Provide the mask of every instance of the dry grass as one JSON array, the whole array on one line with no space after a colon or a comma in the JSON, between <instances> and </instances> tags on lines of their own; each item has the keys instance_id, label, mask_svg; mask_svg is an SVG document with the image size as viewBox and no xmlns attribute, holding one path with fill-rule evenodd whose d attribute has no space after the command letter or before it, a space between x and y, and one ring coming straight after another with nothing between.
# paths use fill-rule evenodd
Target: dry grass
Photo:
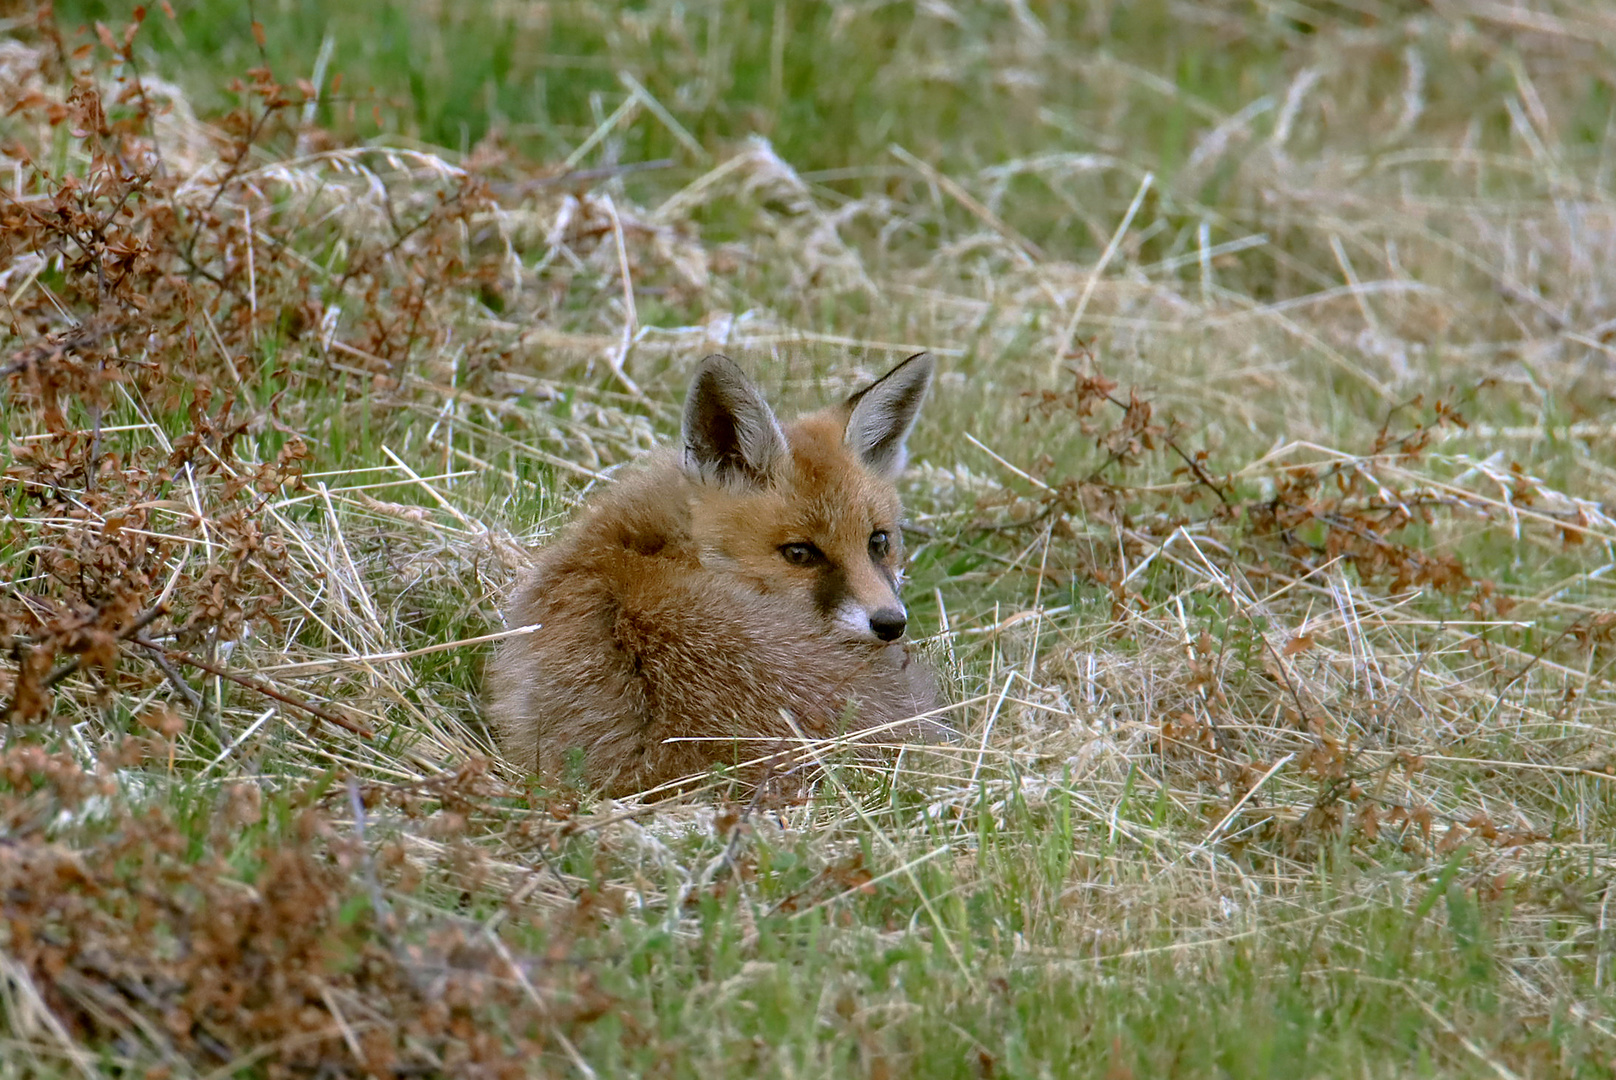
<instances>
[{"instance_id":1,"label":"dry grass","mask_svg":"<svg viewBox=\"0 0 1616 1080\"><path fill-rule=\"evenodd\" d=\"M891 145L839 172L797 169L765 138L696 141L656 80L632 81L563 165L538 170L496 136L456 154L401 139L363 146L260 71L232 113L202 118L112 30L85 56L44 21L0 42L7 190L0 211L5 360L0 695L9 703L0 816L2 1075L162 1075L961 1074L1608 1075L1616 1048L1608 927L1616 778L1610 491L1616 243L1608 12L1567 2L1527 9L1471 2L1376 18L1173 6L1174 35L1281 50L1268 85L1228 109L1186 89L1134 39L1069 56L1054 12L1013 5L961 43L944 7L910 14L893 50L941 100L988 81L1031 145L985 159L967 124L936 147ZM809 405L924 347L946 371L913 447L914 611L956 687L957 746L903 751L884 769L809 745L822 777L811 800L775 805L712 782L677 800L600 802L577 790L541 791L496 758L476 705L477 675L513 572L581 497L671 429L687 371L714 348L751 362L774 397ZM618 155L638 124L681 147L674 179L632 188ZM630 39L682 32L683 8L616 16ZM1137 117L1191 133L1158 156ZM946 43L955 70L918 62ZM833 19L823 45L855 49Z\"/></svg>"}]
</instances>

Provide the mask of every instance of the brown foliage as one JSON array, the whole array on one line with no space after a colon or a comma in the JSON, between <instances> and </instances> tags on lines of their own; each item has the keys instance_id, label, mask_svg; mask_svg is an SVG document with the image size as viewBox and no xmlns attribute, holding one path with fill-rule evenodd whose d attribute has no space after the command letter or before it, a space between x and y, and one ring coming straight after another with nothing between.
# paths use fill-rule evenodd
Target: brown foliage
<instances>
[{"instance_id":1,"label":"brown foliage","mask_svg":"<svg viewBox=\"0 0 1616 1080\"><path fill-rule=\"evenodd\" d=\"M376 219L355 227L339 194L309 219L309 201L285 200L263 166L296 145L331 143L295 121L308 90L288 91L260 68L234 85L241 105L204 132L205 147L159 136L173 105L148 92L131 49L140 25L92 30L101 50L66 40L46 8L5 87L21 184L0 196L0 266L9 270L0 391L9 437L0 548L12 576L0 593L0 892L5 953L69 1040L156 1072L254 1068L273 1076L528 1076L535 1061L565 1067L569 1034L614 1005L573 962L565 919L542 960L516 953L488 923L425 916L409 894L443 885L475 891L487 875L466 831L509 793L476 764L417 785L280 794L247 780L226 786L211 807L126 798L125 787L146 783L197 721L219 724L218 708L184 681L198 670L337 729L372 735L340 709L231 667L230 645L287 631L290 532L276 505L302 490L310 457L309 398L367 399L376 410L409 404L399 388L454 329L456 305L499 280L507 249L489 241L490 196L478 178L428 161ZM103 746L64 751L46 720L64 726L100 712ZM364 835L403 822L444 853L438 865L392 835ZM134 691L148 699L122 736L111 708ZM53 141L66 138L71 171L49 171ZM305 254L325 244L342 251L319 266Z\"/></svg>"},{"instance_id":2,"label":"brown foliage","mask_svg":"<svg viewBox=\"0 0 1616 1080\"><path fill-rule=\"evenodd\" d=\"M116 770L141 756L133 739L87 773L68 756L21 745L0 752L0 814L9 836L0 868L6 950L72 1037L139 1063L215 1067L261 1061L270 1076L380 1075L526 1076L527 1063L559 1052L567 1031L601 1016L612 1002L572 967L516 958L496 937L471 924L416 924L384 900L363 843L306 800L293 797L291 829L267 831L259 788L238 783L219 805L191 822L154 806L133 814L117 798ZM109 799L115 820L72 848L45 838L45 826L65 814L83 818ZM446 803L467 798L459 786L478 782L475 770L435 787Z\"/></svg>"},{"instance_id":3,"label":"brown foliage","mask_svg":"<svg viewBox=\"0 0 1616 1080\"><path fill-rule=\"evenodd\" d=\"M1122 397L1085 352L1068 391L1029 394L1028 422L1074 426L1103 459L1087 476L1062 476L1046 460L1035 469L1037 490L1029 494L1004 493L977 509L1008 514L1017 527L1046 522L1052 537L1075 537L1078 521L1087 526L1086 557L1074 556L1072 570L1111 598L1113 637L1130 637L1152 620L1151 588L1130 571L1148 556L1172 563L1175 537L1192 537L1194 580L1211 582L1232 628L1216 646L1205 630L1187 644L1189 677L1159 714L1157 746L1170 767L1186 771L1215 795L1207 812L1221 819L1271 772L1286 766L1314 789L1310 807L1300 815L1274 816L1239 842L1275 840L1290 851L1345 832L1356 842L1372 844L1394 827L1406 848L1442 858L1465 840L1493 847L1516 846L1522 836L1453 819L1435 836L1431 807L1388 790L1385 776L1394 767L1417 772L1420 759L1399 748L1397 716L1423 708L1414 699L1421 657L1407 657L1414 669L1380 700L1363 693L1355 676L1327 695L1328 677L1303 678L1337 665L1306 620L1292 633L1271 624L1278 610L1253 598L1284 593L1324 573L1342 577L1371 604L1403 604L1424 593L1481 621L1505 619L1514 602L1492 581L1475 579L1452 548L1432 541L1459 520L1487 520L1510 510L1431 480L1440 468L1427 459L1445 429L1467 426L1454 402L1413 399L1389 414L1415 418L1398 431L1389 420L1359 454L1276 454L1231 475L1217 475L1205 450L1190 454L1179 445L1186 433L1136 389ZM1539 506L1543 534L1569 547L1587 527L1581 507ZM1542 651L1571 640L1587 649L1609 640L1613 621L1602 613L1578 617ZM1486 669L1491 694L1501 696L1539 661L1512 672L1494 663ZM1540 488L1516 466L1512 505L1530 506ZM1247 662L1260 678L1242 678L1227 654L1231 647L1253 650ZM1150 466L1171 469L1173 484L1135 478ZM1485 655L1487 637L1480 635L1471 649ZM1302 746L1281 760L1279 748Z\"/></svg>"},{"instance_id":4,"label":"brown foliage","mask_svg":"<svg viewBox=\"0 0 1616 1080\"><path fill-rule=\"evenodd\" d=\"M394 220L385 237L356 242L337 280L316 283L313 263L293 255L303 222L268 198L250 171L257 148L295 135L292 113L303 97L256 69L237 88L243 104L219 122L211 168L166 159L157 133L170 107L147 93L130 50L140 18L118 32L98 25L95 36L121 67L115 78L92 48L70 49L46 8L39 20L33 70L12 70L17 92L10 118L36 137L7 146L24 165L19 190L0 201L0 264L33 273L7 310L14 347L0 362L0 387L16 441L0 487L13 511L0 526L0 549L23 552L13 561L19 586L0 594L0 703L11 722L37 722L52 712L53 672L88 666L109 681L122 656L151 657L129 641L128 629L144 612L162 614L147 636L203 648L204 658L260 625L276 629L285 598L273 583L287 573L283 540L262 521L270 497L300 489L307 441L282 413L283 396L295 380L328 377L340 393L371 392L370 376L397 385L411 353L446 332L442 318L425 316L449 291L481 278L496 261L461 243L474 213L488 204L475 179L449 177L414 220ZM292 340L321 326L347 332L340 371L257 370L263 338L276 333ZM140 416L151 437L112 445L103 418L113 408ZM84 165L57 176L43 165L53 132L64 131ZM345 324L336 319L345 302L363 315ZM368 378L349 390L349 371ZM149 666L137 679L162 678Z\"/></svg>"},{"instance_id":5,"label":"brown foliage","mask_svg":"<svg viewBox=\"0 0 1616 1080\"><path fill-rule=\"evenodd\" d=\"M1396 437L1385 427L1362 455L1347 461L1277 466L1268 472L1272 493L1244 494L1231 477L1216 478L1209 470L1207 451L1188 454L1178 445L1184 431L1173 421L1157 419L1153 405L1134 388L1125 401L1115 396L1116 382L1073 368L1073 389L1035 393L1028 414L1052 419L1065 413L1106 457L1086 478L1053 477L1044 466L1045 510L1064 514L1080 508L1124 529L1130 556L1149 543L1159 543L1179 527L1204 530L1245 567L1272 568L1279 582L1337 560L1352 566L1360 580L1395 593L1422 586L1458 593L1474 583L1452 553L1431 550L1398 534L1412 524L1428 525L1454 508L1454 501L1380 473L1383 465L1406 467L1418 461L1442 426L1466 426L1462 414L1447 401L1435 401L1430 416ZM1139 467L1150 453L1169 451L1177 458L1178 485L1130 485L1107 475ZM1101 585L1115 580L1099 566L1090 572ZM1217 500L1208 510L1196 511L1210 496Z\"/></svg>"}]
</instances>

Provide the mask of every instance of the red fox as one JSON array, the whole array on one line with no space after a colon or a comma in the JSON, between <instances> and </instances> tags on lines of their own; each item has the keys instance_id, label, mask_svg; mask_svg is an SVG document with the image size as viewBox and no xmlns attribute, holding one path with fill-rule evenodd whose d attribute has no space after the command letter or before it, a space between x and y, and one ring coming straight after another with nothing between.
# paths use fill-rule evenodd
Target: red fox
<instances>
[{"instance_id":1,"label":"red fox","mask_svg":"<svg viewBox=\"0 0 1616 1080\"><path fill-rule=\"evenodd\" d=\"M725 764L755 763L796 744L797 731L816 738L879 727L878 741L939 737L946 726L908 720L937 706L937 688L928 668L901 644L908 618L898 594L903 556L900 501L893 482L907 461L905 444L932 379L933 362L922 352L843 402L783 425L737 365L717 354L699 364L683 410L682 447L657 452L591 501L580 518L543 550L516 589L506 617L510 626L540 624L538 631L502 642L486 679L488 712L508 759L553 779L581 763L584 782L612 796L642 791ZM743 778L758 779L767 767L754 764Z\"/></svg>"}]
</instances>

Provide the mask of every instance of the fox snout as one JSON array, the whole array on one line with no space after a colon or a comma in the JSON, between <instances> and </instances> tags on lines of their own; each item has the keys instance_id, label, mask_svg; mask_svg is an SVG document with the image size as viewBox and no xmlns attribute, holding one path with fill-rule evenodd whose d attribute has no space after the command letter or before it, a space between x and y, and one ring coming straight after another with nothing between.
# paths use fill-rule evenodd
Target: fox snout
<instances>
[{"instance_id":1,"label":"fox snout","mask_svg":"<svg viewBox=\"0 0 1616 1080\"><path fill-rule=\"evenodd\" d=\"M873 638L886 642L896 641L903 636L907 625L907 614L901 604L890 603L872 610L854 600L848 600L837 606L834 617L836 624L858 638L866 639Z\"/></svg>"},{"instance_id":2,"label":"fox snout","mask_svg":"<svg viewBox=\"0 0 1616 1080\"><path fill-rule=\"evenodd\" d=\"M879 543L871 543L869 553L858 552L854 543L821 555L817 564L806 569L816 573L812 588L816 608L842 631L859 640L891 642L903 637L907 624L907 613L897 593L902 573L896 562L898 553L887 532L878 531Z\"/></svg>"},{"instance_id":3,"label":"fox snout","mask_svg":"<svg viewBox=\"0 0 1616 1080\"><path fill-rule=\"evenodd\" d=\"M904 634L907 620L906 612L900 608L883 608L871 614L869 620L871 631L883 641L895 641Z\"/></svg>"}]
</instances>

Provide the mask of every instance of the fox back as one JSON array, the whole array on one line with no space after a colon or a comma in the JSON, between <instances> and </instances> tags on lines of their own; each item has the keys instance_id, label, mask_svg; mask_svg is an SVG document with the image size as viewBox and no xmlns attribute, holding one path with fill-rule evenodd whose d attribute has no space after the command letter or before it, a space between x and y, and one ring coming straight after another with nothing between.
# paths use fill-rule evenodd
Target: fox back
<instances>
[{"instance_id":1,"label":"fox back","mask_svg":"<svg viewBox=\"0 0 1616 1080\"><path fill-rule=\"evenodd\" d=\"M929 670L901 643L908 617L899 596L902 562L901 504L894 483L906 461L905 442L932 379L931 359L921 353L838 405L783 425L739 367L720 355L700 364L686 399L681 447L660 451L590 502L578 520L542 550L514 593L506 623L540 628L501 643L487 678L487 711L512 762L554 778L580 761L584 781L613 795L645 790L728 763L755 781L800 735L823 737L872 729L875 740L934 739L947 728L915 717L937 706L937 691Z\"/></svg>"}]
</instances>

